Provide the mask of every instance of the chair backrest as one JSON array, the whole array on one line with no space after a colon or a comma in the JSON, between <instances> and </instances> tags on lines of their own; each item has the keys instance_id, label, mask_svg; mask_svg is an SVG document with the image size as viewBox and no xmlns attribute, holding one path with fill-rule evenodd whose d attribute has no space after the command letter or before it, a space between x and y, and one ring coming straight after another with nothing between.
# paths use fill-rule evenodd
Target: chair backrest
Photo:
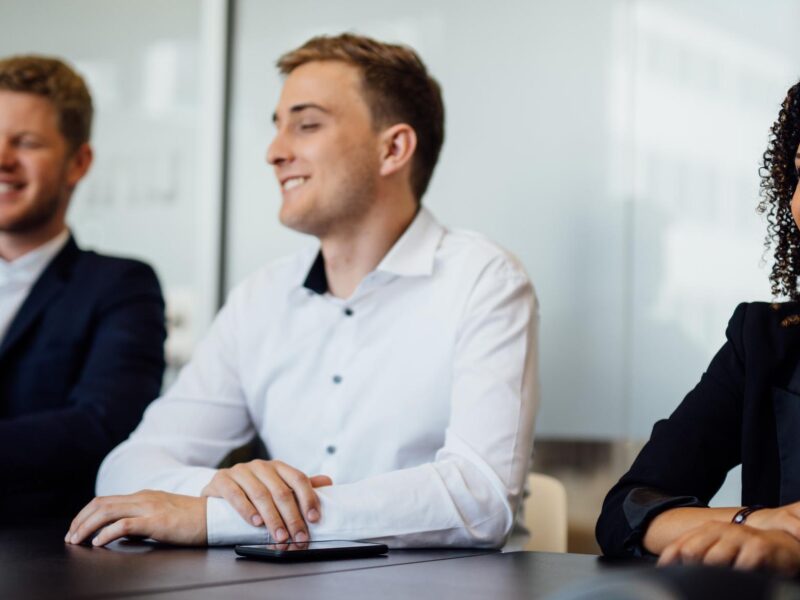
<instances>
[{"instance_id":1,"label":"chair backrest","mask_svg":"<svg viewBox=\"0 0 800 600\"><path fill-rule=\"evenodd\" d=\"M525 550L552 552L567 552L567 500L566 491L562 483L553 477L537 473L530 473L528 480L528 486L529 494L524 503L525 524L531 534Z\"/></svg>"}]
</instances>

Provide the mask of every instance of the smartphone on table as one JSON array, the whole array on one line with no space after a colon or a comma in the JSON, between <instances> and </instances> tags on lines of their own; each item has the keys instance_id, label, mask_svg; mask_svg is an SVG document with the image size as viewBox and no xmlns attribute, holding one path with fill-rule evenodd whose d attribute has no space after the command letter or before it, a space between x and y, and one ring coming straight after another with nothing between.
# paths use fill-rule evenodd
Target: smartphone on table
<instances>
[{"instance_id":1,"label":"smartphone on table","mask_svg":"<svg viewBox=\"0 0 800 600\"><path fill-rule=\"evenodd\" d=\"M328 541L288 542L253 545L235 545L235 553L241 557L280 562L364 558L385 555L388 551L388 547L384 544L357 541L335 540Z\"/></svg>"}]
</instances>

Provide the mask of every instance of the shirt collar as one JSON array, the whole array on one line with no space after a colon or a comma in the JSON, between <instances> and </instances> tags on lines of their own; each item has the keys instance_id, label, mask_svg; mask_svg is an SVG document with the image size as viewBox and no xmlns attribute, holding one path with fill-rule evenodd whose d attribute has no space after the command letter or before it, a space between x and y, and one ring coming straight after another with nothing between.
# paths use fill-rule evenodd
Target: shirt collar
<instances>
[{"instance_id":1,"label":"shirt collar","mask_svg":"<svg viewBox=\"0 0 800 600\"><path fill-rule=\"evenodd\" d=\"M425 276L433 273L435 254L445 230L425 207L421 207L414 219L377 266L375 271L400 276ZM323 294L328 291L328 284L324 266L324 260L321 251L318 251L306 274L303 287L318 294Z\"/></svg>"},{"instance_id":2,"label":"shirt collar","mask_svg":"<svg viewBox=\"0 0 800 600\"><path fill-rule=\"evenodd\" d=\"M376 268L376 271L402 276L424 276L433 274L435 255L437 249L444 234L444 229L425 207L421 207L413 221L389 251Z\"/></svg>"},{"instance_id":3,"label":"shirt collar","mask_svg":"<svg viewBox=\"0 0 800 600\"><path fill-rule=\"evenodd\" d=\"M56 255L61 251L68 241L70 236L68 229L64 229L62 232L44 244L12 261L7 261L0 258L0 283L6 283L12 281L16 281L24 283L32 283L37 279Z\"/></svg>"}]
</instances>

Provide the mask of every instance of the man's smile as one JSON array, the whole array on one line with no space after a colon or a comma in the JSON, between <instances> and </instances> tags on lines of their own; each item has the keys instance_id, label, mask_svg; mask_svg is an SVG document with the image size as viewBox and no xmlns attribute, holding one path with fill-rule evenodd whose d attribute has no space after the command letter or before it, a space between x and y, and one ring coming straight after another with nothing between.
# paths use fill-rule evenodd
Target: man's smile
<instances>
[{"instance_id":1,"label":"man's smile","mask_svg":"<svg viewBox=\"0 0 800 600\"><path fill-rule=\"evenodd\" d=\"M24 182L8 181L0 181L0 197L6 196L6 197L15 195L27 186Z\"/></svg>"},{"instance_id":2,"label":"man's smile","mask_svg":"<svg viewBox=\"0 0 800 600\"><path fill-rule=\"evenodd\" d=\"M283 181L282 186L283 191L287 192L300 186L304 184L309 178L302 176L292 177Z\"/></svg>"}]
</instances>

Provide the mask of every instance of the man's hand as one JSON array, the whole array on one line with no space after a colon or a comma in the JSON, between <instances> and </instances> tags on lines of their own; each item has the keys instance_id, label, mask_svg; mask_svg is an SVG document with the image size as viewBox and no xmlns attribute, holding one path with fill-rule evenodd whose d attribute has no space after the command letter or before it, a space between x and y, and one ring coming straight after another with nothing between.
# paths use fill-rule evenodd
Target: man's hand
<instances>
[{"instance_id":1,"label":"man's hand","mask_svg":"<svg viewBox=\"0 0 800 600\"><path fill-rule=\"evenodd\" d=\"M144 490L131 495L98 497L91 501L73 520L65 539L66 543L79 544L101 529L92 542L93 546L102 546L122 537L132 536L151 538L161 542L184 545L203 545L207 544L206 519L206 499L163 492Z\"/></svg>"},{"instance_id":2,"label":"man's hand","mask_svg":"<svg viewBox=\"0 0 800 600\"><path fill-rule=\"evenodd\" d=\"M674 564L699 564L732 566L737 569L748 570L759 568L766 568L788 575L793 575L800 571L800 542L791 535L783 531L771 530L766 531L747 526L727 523L709 522L684 534L665 548L658 561L659 566Z\"/></svg>"},{"instance_id":3,"label":"man's hand","mask_svg":"<svg viewBox=\"0 0 800 600\"><path fill-rule=\"evenodd\" d=\"M255 460L247 463L241 463L227 469L220 469L202 491L201 495L224 498L247 522L255 526L266 525L274 541L282 542L288 539L298 542L306 542L309 538L306 523L319 521L320 515L320 506L318 497L313 488L331 485L333 480L323 475L309 477L300 471L280 461Z\"/></svg>"}]
</instances>

